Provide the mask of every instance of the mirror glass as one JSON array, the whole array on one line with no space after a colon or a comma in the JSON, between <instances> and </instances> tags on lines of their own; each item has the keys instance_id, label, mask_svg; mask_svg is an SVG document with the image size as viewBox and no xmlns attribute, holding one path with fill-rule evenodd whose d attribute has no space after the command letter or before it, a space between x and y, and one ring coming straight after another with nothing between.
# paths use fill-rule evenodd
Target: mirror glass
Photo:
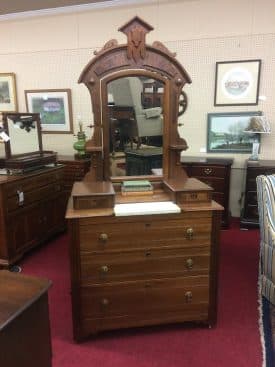
<instances>
[{"instance_id":1,"label":"mirror glass","mask_svg":"<svg viewBox=\"0 0 275 367\"><path fill-rule=\"evenodd\" d=\"M38 122L34 120L32 116L21 116L20 118L16 119L7 118L8 130L8 134L10 138L10 148L11 156L39 151L39 135L37 126Z\"/></svg>"},{"instance_id":2,"label":"mirror glass","mask_svg":"<svg viewBox=\"0 0 275 367\"><path fill-rule=\"evenodd\" d=\"M148 78L141 76L133 76L129 77L123 77L109 82L107 86L108 102L109 140L110 164L111 176L162 175L162 169L163 123L163 106L164 84L157 80Z\"/></svg>"}]
</instances>

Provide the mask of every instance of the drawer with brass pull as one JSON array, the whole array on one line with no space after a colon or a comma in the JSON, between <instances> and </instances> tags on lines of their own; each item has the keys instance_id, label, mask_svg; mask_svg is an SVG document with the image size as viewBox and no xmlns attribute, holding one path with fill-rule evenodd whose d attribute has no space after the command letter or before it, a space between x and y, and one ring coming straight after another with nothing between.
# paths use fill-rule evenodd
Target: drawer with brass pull
<instances>
[{"instance_id":1,"label":"drawer with brass pull","mask_svg":"<svg viewBox=\"0 0 275 367\"><path fill-rule=\"evenodd\" d=\"M145 314L164 312L185 312L190 308L197 311L196 307L201 309L201 311L207 312L209 297L209 278L206 274L205 276L183 278L167 279L147 280L135 282L128 282L112 284L108 283L98 286L98 285L81 287L80 292L81 296L82 314L84 318L117 316L132 315L142 315L143 318Z\"/></svg>"},{"instance_id":2,"label":"drawer with brass pull","mask_svg":"<svg viewBox=\"0 0 275 367\"><path fill-rule=\"evenodd\" d=\"M191 174L192 177L198 176L202 176L207 177L207 176L212 177L224 177L226 173L226 167L218 166L201 166L197 165L199 166L193 166L191 170L192 171Z\"/></svg>"},{"instance_id":3,"label":"drawer with brass pull","mask_svg":"<svg viewBox=\"0 0 275 367\"><path fill-rule=\"evenodd\" d=\"M21 190L23 192L31 192L41 187L41 188L55 183L56 182L61 182L62 176L62 172L53 172L52 174L48 174L48 172L46 172L41 174L34 177L31 176L23 178L20 182L17 180L13 182L8 182L5 186L5 194L7 197L11 197L16 196L18 190Z\"/></svg>"},{"instance_id":4,"label":"drawer with brass pull","mask_svg":"<svg viewBox=\"0 0 275 367\"><path fill-rule=\"evenodd\" d=\"M80 235L80 251L94 251L98 252L102 251L106 252L127 249L127 250L150 247L185 246L189 247L195 245L202 246L210 243L211 217L203 217L203 213L198 213L198 215L202 214L200 220L191 217L183 221L176 219L175 220L169 219L165 221L151 219L147 221L132 222L127 219L118 223L115 218L112 222L105 223L100 221L97 225L88 225L89 222L85 221L85 224L81 226Z\"/></svg>"},{"instance_id":5,"label":"drawer with brass pull","mask_svg":"<svg viewBox=\"0 0 275 367\"><path fill-rule=\"evenodd\" d=\"M150 248L142 250L119 252L110 254L100 253L97 254L84 252L80 254L81 274L82 284L118 281L145 279L149 277L154 278L175 277L184 275L189 276L207 274L209 273L210 250L210 246L190 249L186 248L172 248L164 249Z\"/></svg>"},{"instance_id":6,"label":"drawer with brass pull","mask_svg":"<svg viewBox=\"0 0 275 367\"><path fill-rule=\"evenodd\" d=\"M11 212L15 210L19 207L24 207L28 205L31 205L35 203L44 200L46 196L47 197L49 198L56 194L61 192L63 187L60 183L53 183L53 184L46 186L40 187L35 190L25 192L20 189L20 185L18 186L19 188L16 193L15 196L9 197L7 201L7 212ZM20 200L23 196L24 200Z\"/></svg>"}]
</instances>

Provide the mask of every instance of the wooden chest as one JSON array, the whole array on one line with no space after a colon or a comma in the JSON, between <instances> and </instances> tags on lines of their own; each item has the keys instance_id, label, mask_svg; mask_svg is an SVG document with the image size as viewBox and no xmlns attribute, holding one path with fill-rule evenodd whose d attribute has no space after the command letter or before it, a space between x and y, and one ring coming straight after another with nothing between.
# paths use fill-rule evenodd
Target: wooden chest
<instances>
[{"instance_id":1,"label":"wooden chest","mask_svg":"<svg viewBox=\"0 0 275 367\"><path fill-rule=\"evenodd\" d=\"M260 175L268 175L275 174L275 161L269 160L249 161L249 159L246 163L246 177L244 191L244 201L241 214L240 222L240 226L244 228L259 227L259 222L258 205L257 196L256 177Z\"/></svg>"},{"instance_id":2,"label":"wooden chest","mask_svg":"<svg viewBox=\"0 0 275 367\"><path fill-rule=\"evenodd\" d=\"M7 266L13 264L22 257L25 252L41 243L54 234L63 230L65 225L65 217L64 219L65 205L63 187L63 166L57 166L57 167L41 169L28 174L16 175L4 175L0 176L0 265Z\"/></svg>"},{"instance_id":3,"label":"wooden chest","mask_svg":"<svg viewBox=\"0 0 275 367\"><path fill-rule=\"evenodd\" d=\"M231 166L233 162L233 159L221 158L211 158L183 156L181 160L182 165L189 177L194 177L205 183L213 188L213 192L212 196L214 200L224 207L224 210L222 216L222 224L224 228L228 228L229 224L230 215L229 202L230 184Z\"/></svg>"},{"instance_id":4,"label":"wooden chest","mask_svg":"<svg viewBox=\"0 0 275 367\"><path fill-rule=\"evenodd\" d=\"M213 211L211 204L204 210L184 211L178 214L167 214L118 217L110 215L105 216L98 212L94 212L94 216L83 215L84 211L77 217L69 219L71 238L70 256L71 261L72 297L74 339L79 341L91 334L104 330L128 327L187 321L200 321L213 325L216 320L217 260L218 235L220 218L220 211Z\"/></svg>"}]
</instances>

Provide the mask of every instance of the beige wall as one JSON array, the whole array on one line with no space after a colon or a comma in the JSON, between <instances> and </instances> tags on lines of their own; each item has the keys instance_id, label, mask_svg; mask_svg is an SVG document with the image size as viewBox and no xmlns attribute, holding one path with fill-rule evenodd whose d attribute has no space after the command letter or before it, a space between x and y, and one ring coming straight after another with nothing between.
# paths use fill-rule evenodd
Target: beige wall
<instances>
[{"instance_id":1,"label":"beige wall","mask_svg":"<svg viewBox=\"0 0 275 367\"><path fill-rule=\"evenodd\" d=\"M271 121L273 134L262 137L261 158L275 159L275 152L273 143L275 132L275 105L272 100L275 93L275 47L275 2L271 0L201 0L161 1L139 6L123 6L62 15L43 16L0 22L1 43L0 50L0 72L14 72L16 76L19 107L20 112L26 111L24 89L57 89L70 88L72 92L74 125L77 133L76 116L80 114L83 118L85 130L90 135L88 126L93 120L88 92L85 86L76 83L83 68L91 58L95 49L100 48L108 39L117 38L119 42L125 42L125 36L116 30L133 16L137 14L156 29L148 35L147 43L151 43L155 40L162 40L171 51L177 52L178 59L189 73L193 82L185 88L189 98L189 108L182 118L184 125L179 132L187 139L190 148L185 155L204 155L199 151L206 146L206 118L208 112L263 111ZM241 60L258 58L262 60L262 68L260 94L267 97L265 101L260 101L258 106L230 107L214 107L215 61ZM244 174L243 165L247 155L231 155L234 159L232 174L230 203L233 215L239 215L239 202ZM72 145L75 139L72 135L49 135L43 134L44 148L55 150L61 153L73 153Z\"/></svg>"}]
</instances>

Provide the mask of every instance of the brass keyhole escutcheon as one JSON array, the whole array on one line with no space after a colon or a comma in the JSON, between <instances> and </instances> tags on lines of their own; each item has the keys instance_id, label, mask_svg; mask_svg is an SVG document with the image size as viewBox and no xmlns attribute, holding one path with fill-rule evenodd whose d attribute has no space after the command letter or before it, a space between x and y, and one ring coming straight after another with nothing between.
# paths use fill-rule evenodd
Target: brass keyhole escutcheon
<instances>
[{"instance_id":1,"label":"brass keyhole escutcheon","mask_svg":"<svg viewBox=\"0 0 275 367\"><path fill-rule=\"evenodd\" d=\"M187 303L193 302L192 301L192 296L193 298L192 293L191 291L187 291L185 294L185 299Z\"/></svg>"},{"instance_id":2,"label":"brass keyhole escutcheon","mask_svg":"<svg viewBox=\"0 0 275 367\"><path fill-rule=\"evenodd\" d=\"M106 307L107 306L109 305L109 300L107 298L103 298L101 301L102 306Z\"/></svg>"},{"instance_id":3,"label":"brass keyhole escutcheon","mask_svg":"<svg viewBox=\"0 0 275 367\"><path fill-rule=\"evenodd\" d=\"M194 261L190 258L186 260L186 266L188 269L192 269L194 264Z\"/></svg>"},{"instance_id":4,"label":"brass keyhole escutcheon","mask_svg":"<svg viewBox=\"0 0 275 367\"><path fill-rule=\"evenodd\" d=\"M107 273L109 270L108 266L105 265L101 267L101 272L103 273Z\"/></svg>"},{"instance_id":5,"label":"brass keyhole escutcheon","mask_svg":"<svg viewBox=\"0 0 275 367\"><path fill-rule=\"evenodd\" d=\"M108 235L105 233L101 233L99 237L100 241L102 242L106 242L108 239Z\"/></svg>"},{"instance_id":6,"label":"brass keyhole escutcheon","mask_svg":"<svg viewBox=\"0 0 275 367\"><path fill-rule=\"evenodd\" d=\"M186 233L188 239L191 240L193 239L194 232L193 228L189 227L191 228L187 228Z\"/></svg>"}]
</instances>

